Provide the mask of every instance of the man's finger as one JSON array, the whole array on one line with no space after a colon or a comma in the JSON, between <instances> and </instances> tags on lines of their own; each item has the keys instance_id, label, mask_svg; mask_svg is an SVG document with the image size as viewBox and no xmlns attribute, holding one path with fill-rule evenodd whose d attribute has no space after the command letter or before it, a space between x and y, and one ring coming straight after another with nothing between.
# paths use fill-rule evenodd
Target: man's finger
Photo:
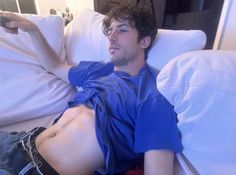
<instances>
[{"instance_id":1,"label":"man's finger","mask_svg":"<svg viewBox=\"0 0 236 175\"><path fill-rule=\"evenodd\" d=\"M17 29L13 29L3 28L3 30L7 33L14 34L18 34L18 30Z\"/></svg>"},{"instance_id":2,"label":"man's finger","mask_svg":"<svg viewBox=\"0 0 236 175\"><path fill-rule=\"evenodd\" d=\"M6 22L6 27L10 29L17 28L18 28L18 23L14 21L8 21L10 22Z\"/></svg>"}]
</instances>

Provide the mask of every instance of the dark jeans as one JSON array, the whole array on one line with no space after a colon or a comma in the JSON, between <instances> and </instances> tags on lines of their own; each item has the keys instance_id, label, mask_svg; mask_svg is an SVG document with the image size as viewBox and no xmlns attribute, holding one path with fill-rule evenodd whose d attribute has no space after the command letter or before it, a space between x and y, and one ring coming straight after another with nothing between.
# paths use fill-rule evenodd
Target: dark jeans
<instances>
[{"instance_id":1,"label":"dark jeans","mask_svg":"<svg viewBox=\"0 0 236 175\"><path fill-rule=\"evenodd\" d=\"M25 132L11 132L11 133L0 131L0 175L43 175L39 168L39 164L38 163L34 161L32 150L33 150L31 144L30 140L34 133L39 131L39 130L43 128L37 128L27 133Z\"/></svg>"}]
</instances>

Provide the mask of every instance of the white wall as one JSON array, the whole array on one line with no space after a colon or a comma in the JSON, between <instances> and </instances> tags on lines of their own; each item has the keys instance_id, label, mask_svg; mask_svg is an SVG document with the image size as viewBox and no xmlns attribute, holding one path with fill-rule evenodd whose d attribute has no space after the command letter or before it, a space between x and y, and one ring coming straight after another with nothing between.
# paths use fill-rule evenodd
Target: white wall
<instances>
[{"instance_id":1,"label":"white wall","mask_svg":"<svg viewBox=\"0 0 236 175\"><path fill-rule=\"evenodd\" d=\"M35 0L36 5L38 14L41 15L47 15L51 14L49 12L51 8L54 8L56 10L60 10L64 11L64 10L66 6L66 0L56 0L58 1L52 0Z\"/></svg>"},{"instance_id":2,"label":"white wall","mask_svg":"<svg viewBox=\"0 0 236 175\"><path fill-rule=\"evenodd\" d=\"M214 49L227 50L236 50L236 24L235 20L236 16L236 0L225 0L224 6L223 8L221 17L217 33L214 46Z\"/></svg>"},{"instance_id":3,"label":"white wall","mask_svg":"<svg viewBox=\"0 0 236 175\"><path fill-rule=\"evenodd\" d=\"M94 8L93 0L55 0L35 0L36 6L37 6L37 10L39 15L49 15L49 10L52 8L56 9L59 13L61 13L65 11L65 7L69 7L71 14L72 12L74 16L76 16L83 10L87 8L91 9L95 9Z\"/></svg>"},{"instance_id":4,"label":"white wall","mask_svg":"<svg viewBox=\"0 0 236 175\"><path fill-rule=\"evenodd\" d=\"M67 6L68 7L69 7L71 12L72 12L74 16L76 16L82 11L85 9L94 9L94 5L93 0L66 0Z\"/></svg>"}]
</instances>

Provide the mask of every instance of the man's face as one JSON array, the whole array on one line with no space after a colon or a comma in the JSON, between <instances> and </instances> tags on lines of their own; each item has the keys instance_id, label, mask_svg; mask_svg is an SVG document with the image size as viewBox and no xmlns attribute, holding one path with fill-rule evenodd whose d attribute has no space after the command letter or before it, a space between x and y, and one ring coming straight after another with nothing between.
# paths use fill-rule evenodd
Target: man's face
<instances>
[{"instance_id":1,"label":"man's face","mask_svg":"<svg viewBox=\"0 0 236 175\"><path fill-rule=\"evenodd\" d=\"M138 34L137 30L128 23L128 21L119 21L113 20L108 30L109 48L109 53L111 62L116 66L124 66L129 64L130 62L135 61L136 58L140 55L143 50L140 45L138 41Z\"/></svg>"}]
</instances>

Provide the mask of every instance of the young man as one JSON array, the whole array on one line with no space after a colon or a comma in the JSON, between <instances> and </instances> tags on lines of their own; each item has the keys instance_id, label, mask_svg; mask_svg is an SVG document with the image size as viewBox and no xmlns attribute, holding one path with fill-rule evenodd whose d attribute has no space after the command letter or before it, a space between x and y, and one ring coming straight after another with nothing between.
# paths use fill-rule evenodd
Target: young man
<instances>
[{"instance_id":1,"label":"young man","mask_svg":"<svg viewBox=\"0 0 236 175\"><path fill-rule=\"evenodd\" d=\"M174 153L182 151L182 147L176 123L176 116L171 105L158 91L156 87L156 80L157 72L146 64L147 54L156 35L157 30L153 16L143 9L137 8L119 7L113 9L104 20L103 29L109 40L110 63L104 64L96 62L82 62L77 66L66 65L61 63L55 53L50 47L35 24L25 19L10 13L1 14L11 20L7 24L8 28L18 28L28 33L37 52L40 62L44 68L66 81L74 85L83 87L83 91L79 92L61 117L55 124L48 128L36 128L27 133L0 133L0 171L14 174L21 172L35 174L46 174L79 175L102 174L110 175L124 172L137 163L144 160L144 171L146 175L173 175L173 163Z\"/></svg>"}]
</instances>

